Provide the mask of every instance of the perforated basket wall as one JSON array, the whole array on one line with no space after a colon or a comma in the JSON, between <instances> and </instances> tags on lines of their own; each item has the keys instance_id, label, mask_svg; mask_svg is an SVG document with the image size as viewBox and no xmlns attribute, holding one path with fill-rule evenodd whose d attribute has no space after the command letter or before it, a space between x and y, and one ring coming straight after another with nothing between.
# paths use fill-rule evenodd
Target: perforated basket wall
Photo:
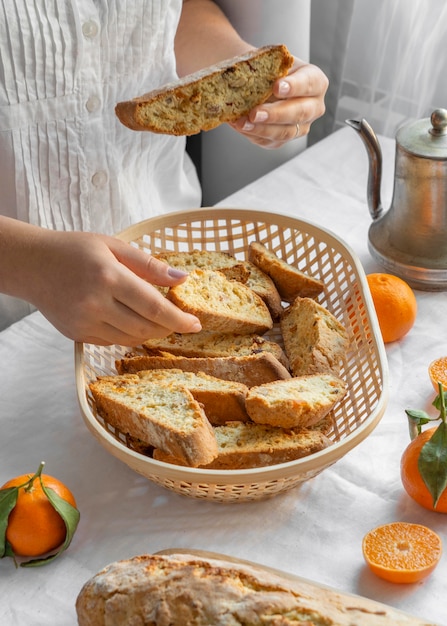
<instances>
[{"instance_id":1,"label":"perforated basket wall","mask_svg":"<svg viewBox=\"0 0 447 626\"><path fill-rule=\"evenodd\" d=\"M222 502L234 502L261 499L286 491L315 476L335 462L357 445L374 429L385 411L388 393L388 377L385 351L364 272L354 253L336 236L312 224L287 216L245 209L204 208L193 211L169 214L137 224L117 236L150 253L165 250L182 250L205 249L226 251L241 259L246 258L250 241L258 240L289 263L324 281L325 291L318 301L326 307L345 325L350 335L350 348L342 365L341 376L347 382L349 390L344 400L336 406L334 427L329 436L334 443L329 448L299 460L264 468L230 471L179 467L154 460L133 450L125 435L117 431L98 416L87 384L99 375L115 374L115 360L136 347L126 346L103 347L89 344L76 344L76 381L81 411L87 427L106 449L133 469L157 484L184 495ZM280 330L274 327L269 337L281 342Z\"/></svg>"}]
</instances>

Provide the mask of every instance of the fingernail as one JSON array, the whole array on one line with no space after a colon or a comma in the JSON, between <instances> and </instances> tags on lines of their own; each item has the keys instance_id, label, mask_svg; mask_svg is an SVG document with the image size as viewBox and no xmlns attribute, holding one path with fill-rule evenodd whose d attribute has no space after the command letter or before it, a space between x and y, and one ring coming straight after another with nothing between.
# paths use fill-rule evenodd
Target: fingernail
<instances>
[{"instance_id":1,"label":"fingernail","mask_svg":"<svg viewBox=\"0 0 447 626\"><path fill-rule=\"evenodd\" d=\"M200 322L198 321L191 326L191 332L198 332L202 330L202 327Z\"/></svg>"},{"instance_id":2,"label":"fingernail","mask_svg":"<svg viewBox=\"0 0 447 626\"><path fill-rule=\"evenodd\" d=\"M169 267L168 271L168 275L172 278L182 278L188 275L188 272L175 268L171 267Z\"/></svg>"},{"instance_id":3,"label":"fingernail","mask_svg":"<svg viewBox=\"0 0 447 626\"><path fill-rule=\"evenodd\" d=\"M266 111L262 110L258 111L257 110L254 120L255 123L265 122L268 118L268 114Z\"/></svg>"},{"instance_id":4,"label":"fingernail","mask_svg":"<svg viewBox=\"0 0 447 626\"><path fill-rule=\"evenodd\" d=\"M243 126L242 129L244 131L250 131L254 129L254 124L248 121L246 121Z\"/></svg>"},{"instance_id":5,"label":"fingernail","mask_svg":"<svg viewBox=\"0 0 447 626\"><path fill-rule=\"evenodd\" d=\"M278 91L280 96L284 96L288 94L290 90L290 84L286 81L280 81Z\"/></svg>"}]
</instances>

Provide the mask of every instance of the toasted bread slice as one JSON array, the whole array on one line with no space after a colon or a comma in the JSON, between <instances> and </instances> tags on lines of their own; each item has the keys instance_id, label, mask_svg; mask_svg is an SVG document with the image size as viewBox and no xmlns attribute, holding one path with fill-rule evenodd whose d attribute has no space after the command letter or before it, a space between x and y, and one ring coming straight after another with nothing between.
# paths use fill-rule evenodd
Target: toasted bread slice
<instances>
[{"instance_id":1,"label":"toasted bread slice","mask_svg":"<svg viewBox=\"0 0 447 626\"><path fill-rule=\"evenodd\" d=\"M164 384L153 385L143 380L137 375L100 377L89 385L99 414L109 423L120 430L124 434L128 433L146 445L157 447L181 459L190 466L196 466L209 462L217 456L217 445L212 427L201 405L184 386Z\"/></svg>"},{"instance_id":2,"label":"toasted bread slice","mask_svg":"<svg viewBox=\"0 0 447 626\"><path fill-rule=\"evenodd\" d=\"M301 271L296 267L288 263L269 250L262 244L258 242L251 242L249 248L249 260L258 267L272 279L282 299L288 302L293 302L296 297L307 297L316 298L324 289L324 282Z\"/></svg>"},{"instance_id":3,"label":"toasted bread slice","mask_svg":"<svg viewBox=\"0 0 447 626\"><path fill-rule=\"evenodd\" d=\"M265 352L246 356L235 356L208 358L175 356L171 355L159 356L141 355L126 357L115 362L118 374L135 373L142 370L163 369L175 368L183 371L196 373L200 372L221 379L242 383L248 387L258 385L277 380L283 380L291 378L291 374L272 354Z\"/></svg>"},{"instance_id":4,"label":"toasted bread slice","mask_svg":"<svg viewBox=\"0 0 447 626\"><path fill-rule=\"evenodd\" d=\"M256 334L245 334L225 333L209 331L201 331L197 333L185 334L174 333L164 338L148 339L141 345L148 355L159 355L164 352L179 356L210 358L218 357L245 356L266 352L272 354L284 367L288 367L288 361L284 351L279 344Z\"/></svg>"},{"instance_id":5,"label":"toasted bread slice","mask_svg":"<svg viewBox=\"0 0 447 626\"><path fill-rule=\"evenodd\" d=\"M274 324L268 309L263 300L248 287L240 282L229 280L220 271L195 269L190 272L186 281L169 289L166 297L183 310L197 316L201 322L203 329L222 332L246 334L257 333L262 334L271 329Z\"/></svg>"},{"instance_id":6,"label":"toasted bread slice","mask_svg":"<svg viewBox=\"0 0 447 626\"><path fill-rule=\"evenodd\" d=\"M115 109L116 115L123 124L133 130L144 131L174 135L192 135L204 130L209 130L225 122L234 121L246 114L255 106L264 102L271 96L274 82L279 78L287 74L293 62L293 57L283 44L263 47L224 61L172 82L132 100L118 103Z\"/></svg>"},{"instance_id":7,"label":"toasted bread slice","mask_svg":"<svg viewBox=\"0 0 447 626\"><path fill-rule=\"evenodd\" d=\"M305 428L315 425L323 419L345 395L347 391L346 383L332 374L317 374L315 375L297 377L282 381L277 381L250 388L246 398L246 410L252 420L257 423L286 428Z\"/></svg>"},{"instance_id":8,"label":"toasted bread slice","mask_svg":"<svg viewBox=\"0 0 447 626\"><path fill-rule=\"evenodd\" d=\"M294 376L328 372L338 375L349 344L348 335L345 328L330 311L311 298L298 298L283 313L280 324L286 353L289 359L291 371Z\"/></svg>"},{"instance_id":9,"label":"toasted bread slice","mask_svg":"<svg viewBox=\"0 0 447 626\"><path fill-rule=\"evenodd\" d=\"M332 444L331 440L319 430L295 429L285 429L249 422L244 423L234 422L214 429L219 452L217 457L210 463L201 467L208 469L217 469L236 470L268 466L291 461L301 458L322 450ZM157 449L152 453L155 459L169 463L180 465L185 464L173 456Z\"/></svg>"}]
</instances>

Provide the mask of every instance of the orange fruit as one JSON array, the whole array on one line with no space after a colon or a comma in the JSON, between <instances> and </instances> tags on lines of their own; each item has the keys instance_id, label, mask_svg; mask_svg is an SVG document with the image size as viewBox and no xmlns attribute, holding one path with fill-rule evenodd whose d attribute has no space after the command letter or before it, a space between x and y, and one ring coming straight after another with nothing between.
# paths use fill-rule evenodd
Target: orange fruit
<instances>
[{"instance_id":1,"label":"orange fruit","mask_svg":"<svg viewBox=\"0 0 447 626\"><path fill-rule=\"evenodd\" d=\"M420 452L423 446L431 437L436 429L436 427L432 428L428 428L422 432L412 440L405 450L401 458L401 479L404 487L409 496L422 506L427 509L438 512L447 513L447 488L440 496L435 509L433 503L433 497L426 485L421 475L418 467L418 463Z\"/></svg>"},{"instance_id":2,"label":"orange fruit","mask_svg":"<svg viewBox=\"0 0 447 626\"><path fill-rule=\"evenodd\" d=\"M32 478L34 474L26 474L16 477L5 483L1 488L19 487L16 505L9 514L6 532L6 537L15 555L29 557L40 556L58 548L64 541L67 533L65 522L51 504L42 488L39 478L34 479L29 490L26 486L27 481ZM41 476L44 486L52 489L63 499L76 508L74 496L66 486L56 478L45 474Z\"/></svg>"},{"instance_id":3,"label":"orange fruit","mask_svg":"<svg viewBox=\"0 0 447 626\"><path fill-rule=\"evenodd\" d=\"M378 527L368 532L365 536L362 543L363 554L368 566L377 576L394 583L412 583L417 582L427 577L434 570L440 559L442 551L442 543L440 537L432 530L422 525L402 522L393 522Z\"/></svg>"},{"instance_id":4,"label":"orange fruit","mask_svg":"<svg viewBox=\"0 0 447 626\"><path fill-rule=\"evenodd\" d=\"M366 276L370 290L377 316L384 343L389 343L397 340L401 338L409 332L415 323L417 312L417 303L415 295L412 289L405 281L398 277L390 274L380 273L373 273Z\"/></svg>"},{"instance_id":5,"label":"orange fruit","mask_svg":"<svg viewBox=\"0 0 447 626\"><path fill-rule=\"evenodd\" d=\"M439 393L438 382L442 383L444 390L447 390L447 357L441 357L434 360L429 364L428 370L430 379L435 390L437 394Z\"/></svg>"}]
</instances>

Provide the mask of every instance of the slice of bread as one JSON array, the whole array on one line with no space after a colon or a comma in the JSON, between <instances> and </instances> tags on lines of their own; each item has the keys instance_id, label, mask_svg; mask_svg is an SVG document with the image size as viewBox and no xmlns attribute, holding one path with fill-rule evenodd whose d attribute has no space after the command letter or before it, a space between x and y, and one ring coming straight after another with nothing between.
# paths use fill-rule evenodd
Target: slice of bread
<instances>
[{"instance_id":1,"label":"slice of bread","mask_svg":"<svg viewBox=\"0 0 447 626\"><path fill-rule=\"evenodd\" d=\"M268 466L291 461L304 457L322 450L332 444L331 440L319 430L295 429L283 429L261 424L234 422L214 428L218 449L218 456L211 462L200 467L208 469L236 470ZM155 449L152 458L169 463L180 465L185 464L180 460L176 459L174 455L167 454L163 451Z\"/></svg>"},{"instance_id":2,"label":"slice of bread","mask_svg":"<svg viewBox=\"0 0 447 626\"><path fill-rule=\"evenodd\" d=\"M288 357L292 374L296 376L328 372L339 375L342 362L349 345L348 336L346 329L329 310L310 298L298 298L283 312L280 323L285 350Z\"/></svg>"},{"instance_id":3,"label":"slice of bread","mask_svg":"<svg viewBox=\"0 0 447 626\"><path fill-rule=\"evenodd\" d=\"M243 261L238 260L228 252L221 251L199 250L193 250L192 252L180 251L175 252L165 251L152 255L156 258L163 261L173 267L189 272L195 269L212 269L221 271L228 279L246 283L250 273L248 265Z\"/></svg>"},{"instance_id":4,"label":"slice of bread","mask_svg":"<svg viewBox=\"0 0 447 626\"><path fill-rule=\"evenodd\" d=\"M140 370L136 375L140 378L141 382L150 386L164 385L184 387L190 391L195 400L201 404L210 424L217 425L234 420L245 421L249 419L245 409L245 398L248 392L248 388L245 384L221 379L200 372L194 373L177 369Z\"/></svg>"},{"instance_id":5,"label":"slice of bread","mask_svg":"<svg viewBox=\"0 0 447 626\"><path fill-rule=\"evenodd\" d=\"M246 114L255 106L264 102L271 96L275 80L287 74L293 62L293 58L284 44L259 48L194 73L172 82L132 100L118 103L115 108L116 115L123 124L132 130L153 132L174 135L192 135L204 130L209 130L225 122L234 121Z\"/></svg>"},{"instance_id":6,"label":"slice of bread","mask_svg":"<svg viewBox=\"0 0 447 626\"><path fill-rule=\"evenodd\" d=\"M284 351L278 343L268 340L256 334L240 334L215 332L202 330L198 333L186 334L173 333L167 337L163 338L148 339L141 345L148 355L159 355L164 352L179 356L212 358L217 357L240 356L247 356L264 352L271 353L283 366L288 367L288 361Z\"/></svg>"},{"instance_id":7,"label":"slice of bread","mask_svg":"<svg viewBox=\"0 0 447 626\"><path fill-rule=\"evenodd\" d=\"M124 434L128 433L148 446L153 446L182 459L187 465L196 466L209 462L218 455L217 445L214 432L200 404L184 386L163 384L154 385L143 380L137 375L101 377L89 384L98 412L108 423L117 428Z\"/></svg>"},{"instance_id":8,"label":"slice of bread","mask_svg":"<svg viewBox=\"0 0 447 626\"><path fill-rule=\"evenodd\" d=\"M248 387L258 385L277 380L285 380L291 378L291 374L272 354L265 352L246 356L231 356L210 358L206 357L188 357L169 355L161 356L139 355L125 358L115 361L118 374L133 373L144 370L176 368L186 372L203 373L221 379L242 383Z\"/></svg>"},{"instance_id":9,"label":"slice of bread","mask_svg":"<svg viewBox=\"0 0 447 626\"><path fill-rule=\"evenodd\" d=\"M344 396L348 390L345 382L331 374L321 374L293 378L282 381L277 381L250 388L246 398L246 410L251 419L257 423L286 428L306 428L314 425L324 418Z\"/></svg>"},{"instance_id":10,"label":"slice of bread","mask_svg":"<svg viewBox=\"0 0 447 626\"><path fill-rule=\"evenodd\" d=\"M258 267L272 279L282 299L288 302L293 302L297 296L314 298L324 291L324 283L320 280L309 275L301 271L296 267L292 266L269 250L262 244L258 242L251 242L249 246L249 260Z\"/></svg>"},{"instance_id":11,"label":"slice of bread","mask_svg":"<svg viewBox=\"0 0 447 626\"><path fill-rule=\"evenodd\" d=\"M173 252L161 252L153 255L157 258L174 267L190 272L194 269L219 270L230 280L237 280L247 285L264 300L274 320L278 320L283 310L280 296L273 280L252 262L245 260L238 260L229 253L222 251L194 250L190 252L183 251ZM159 288L163 293L167 293L167 288Z\"/></svg>"},{"instance_id":12,"label":"slice of bread","mask_svg":"<svg viewBox=\"0 0 447 626\"><path fill-rule=\"evenodd\" d=\"M262 334L271 329L274 324L268 309L263 300L248 287L240 282L229 280L220 271L195 269L190 272L186 281L179 285L170 288L166 297L184 311L194 314L198 317L204 330L244 334L257 333Z\"/></svg>"}]
</instances>

